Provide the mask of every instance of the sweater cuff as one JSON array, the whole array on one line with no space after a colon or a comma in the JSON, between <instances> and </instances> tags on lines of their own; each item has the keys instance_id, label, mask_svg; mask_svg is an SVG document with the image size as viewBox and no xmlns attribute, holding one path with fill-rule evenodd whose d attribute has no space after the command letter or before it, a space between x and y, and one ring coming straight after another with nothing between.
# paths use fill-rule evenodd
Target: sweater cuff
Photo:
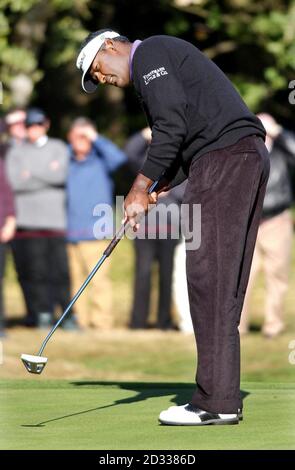
<instances>
[{"instance_id":1,"label":"sweater cuff","mask_svg":"<svg viewBox=\"0 0 295 470\"><path fill-rule=\"evenodd\" d=\"M154 163L147 159L142 167L140 171L140 173L152 180L154 181L159 180L163 173L164 168Z\"/></svg>"},{"instance_id":2,"label":"sweater cuff","mask_svg":"<svg viewBox=\"0 0 295 470\"><path fill-rule=\"evenodd\" d=\"M170 182L169 185L169 189L171 189L181 184L186 180L187 180L188 176L183 170L184 169L180 168L176 175L174 177Z\"/></svg>"}]
</instances>

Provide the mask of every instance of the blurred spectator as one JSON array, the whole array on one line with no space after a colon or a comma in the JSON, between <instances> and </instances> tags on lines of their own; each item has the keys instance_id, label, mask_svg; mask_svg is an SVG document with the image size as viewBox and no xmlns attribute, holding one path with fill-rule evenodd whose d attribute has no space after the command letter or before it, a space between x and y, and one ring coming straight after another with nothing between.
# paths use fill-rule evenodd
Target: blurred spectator
<instances>
[{"instance_id":1,"label":"blurred spectator","mask_svg":"<svg viewBox=\"0 0 295 470\"><path fill-rule=\"evenodd\" d=\"M8 134L8 139L6 148L6 152L14 146L17 146L25 142L27 136L27 132L25 123L26 115L26 111L21 108L16 108L11 110L6 114L5 118L6 130ZM20 250L12 250L13 257L15 268L17 274L23 271L23 264L27 262ZM29 311L30 294L26 281L22 277L18 276L25 302L27 315Z\"/></svg>"},{"instance_id":2,"label":"blurred spectator","mask_svg":"<svg viewBox=\"0 0 295 470\"><path fill-rule=\"evenodd\" d=\"M26 111L22 109L17 108L10 111L6 114L5 118L5 122L8 130L9 138L9 146L12 146L21 144L25 141L27 133L25 123L26 115Z\"/></svg>"},{"instance_id":3,"label":"blurred spectator","mask_svg":"<svg viewBox=\"0 0 295 470\"><path fill-rule=\"evenodd\" d=\"M66 145L60 140L47 137L49 122L44 112L36 107L28 110L26 118L26 125L28 142L12 146L7 155L7 173L16 198L17 234L12 246L16 259L23 259L18 268L18 275L21 286L25 285L29 312L25 322L29 326L49 327L52 321L53 309L53 301L51 294L64 310L69 301L70 290L65 238L64 233L66 223L65 204L65 191L64 187L68 168L68 154ZM63 322L66 328L72 327L71 318Z\"/></svg>"},{"instance_id":4,"label":"blurred spectator","mask_svg":"<svg viewBox=\"0 0 295 470\"><path fill-rule=\"evenodd\" d=\"M292 192L288 164L295 165L295 134L284 129L276 122L272 116L263 113L258 115L267 131L266 145L270 153L270 174L267 186L263 209L262 220L259 228L248 287L246 293L240 326L240 333L244 334L248 332L250 297L258 271L262 268L266 277L266 291L265 318L263 328L263 334L267 337L273 338L283 331L284 327L283 312L284 297L288 287L293 231L293 223L290 207L292 203Z\"/></svg>"},{"instance_id":5,"label":"blurred spectator","mask_svg":"<svg viewBox=\"0 0 295 470\"><path fill-rule=\"evenodd\" d=\"M173 299L180 320L179 325L180 330L184 333L193 333L193 326L190 313L190 309L189 302L187 285L186 266L186 258L185 239L182 237L181 241L178 244L175 249L174 259L172 291ZM178 188L179 186L175 187Z\"/></svg>"},{"instance_id":6,"label":"blurred spectator","mask_svg":"<svg viewBox=\"0 0 295 470\"><path fill-rule=\"evenodd\" d=\"M0 336L4 336L4 316L3 293L3 282L5 262L5 258L6 244L13 238L15 231L15 216L13 194L5 176L3 156L2 153L3 149L0 147Z\"/></svg>"},{"instance_id":7,"label":"blurred spectator","mask_svg":"<svg viewBox=\"0 0 295 470\"><path fill-rule=\"evenodd\" d=\"M109 140L99 134L94 125L88 118L80 117L73 122L68 135L70 146L70 166L67 187L68 211L67 215L68 221L68 244L71 276L73 291L77 291L109 243L106 239L112 235L113 219L110 214L111 220L105 224L106 230L99 233L99 240L94 235L94 226L98 219L94 214L94 208L99 204L105 204L112 208L113 200L113 186L112 173L125 162L126 158L123 152ZM90 327L105 329L113 326L111 287L109 277L109 263L105 263L95 275L87 289L79 299L77 306L77 316L80 326L85 328Z\"/></svg>"},{"instance_id":8,"label":"blurred spectator","mask_svg":"<svg viewBox=\"0 0 295 470\"><path fill-rule=\"evenodd\" d=\"M179 329L173 322L171 316L171 298L173 263L174 251L178 241L170 236L173 229L173 224L177 224L179 230L179 218L173 221L173 214L169 220L166 217L167 212L165 208L171 204L179 204L183 196L179 196L180 186L170 191L162 194L159 201L159 221L154 227L149 224L141 224L134 241L135 255L135 277L133 305L131 314L130 329L148 328L147 322L150 308L151 286L151 275L153 262L158 261L159 271L159 292L157 314L157 319L155 327L164 330ZM125 149L132 171L137 174L143 164L149 144L151 140L151 129L145 128L130 138L127 143ZM161 239L161 232L162 228L169 236L165 239ZM163 208L163 213L161 217L161 208ZM165 219L165 226L161 225ZM144 229L145 233L141 233Z\"/></svg>"}]
</instances>

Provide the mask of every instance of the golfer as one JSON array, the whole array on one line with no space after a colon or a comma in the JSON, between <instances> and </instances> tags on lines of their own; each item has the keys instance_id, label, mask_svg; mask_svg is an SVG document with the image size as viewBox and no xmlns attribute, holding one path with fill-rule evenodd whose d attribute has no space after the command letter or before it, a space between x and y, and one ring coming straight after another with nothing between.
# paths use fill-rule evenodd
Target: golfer
<instances>
[{"instance_id":1,"label":"golfer","mask_svg":"<svg viewBox=\"0 0 295 470\"><path fill-rule=\"evenodd\" d=\"M115 31L106 29L91 33L84 41L77 59L77 66L82 72L82 88L89 93L94 92L99 84L108 84L122 88L133 85L146 114L152 133L152 140L147 157L125 200L125 214L134 230L138 227L138 218L157 198L157 193L147 194L153 182L165 175L169 182L164 189L189 178L183 202L192 209L194 204L201 204L201 243L198 249L187 249L187 276L191 315L194 328L198 353L196 388L189 403L172 407L160 413L159 420L162 424L177 425L237 424L242 416L242 403L240 393L240 343L238 329L262 207L269 170L268 153L264 144L265 131L259 119L251 113L231 83L219 68L190 43L174 37L156 36L132 43Z\"/></svg>"}]
</instances>

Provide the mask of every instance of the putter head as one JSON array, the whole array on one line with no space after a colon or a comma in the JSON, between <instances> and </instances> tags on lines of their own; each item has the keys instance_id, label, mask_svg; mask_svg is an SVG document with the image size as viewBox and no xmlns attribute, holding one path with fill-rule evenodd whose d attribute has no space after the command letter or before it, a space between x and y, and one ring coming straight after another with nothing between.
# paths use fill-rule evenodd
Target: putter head
<instances>
[{"instance_id":1,"label":"putter head","mask_svg":"<svg viewBox=\"0 0 295 470\"><path fill-rule=\"evenodd\" d=\"M32 355L22 354L21 359L25 366L28 372L36 374L41 374L47 362L47 358L46 357L36 356Z\"/></svg>"}]
</instances>

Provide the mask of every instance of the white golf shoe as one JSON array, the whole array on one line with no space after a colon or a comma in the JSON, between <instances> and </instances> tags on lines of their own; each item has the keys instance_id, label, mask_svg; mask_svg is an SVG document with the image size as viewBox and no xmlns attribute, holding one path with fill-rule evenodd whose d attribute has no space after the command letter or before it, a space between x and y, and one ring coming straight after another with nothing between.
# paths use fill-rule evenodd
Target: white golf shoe
<instances>
[{"instance_id":1,"label":"white golf shoe","mask_svg":"<svg viewBox=\"0 0 295 470\"><path fill-rule=\"evenodd\" d=\"M238 411L237 415L238 414L239 421L243 421L243 414L242 409L239 408ZM175 405L173 405L169 407L168 410L172 409L173 408L177 408L180 406ZM181 406L184 407L188 405L189 404L186 404L184 405Z\"/></svg>"},{"instance_id":2,"label":"white golf shoe","mask_svg":"<svg viewBox=\"0 0 295 470\"><path fill-rule=\"evenodd\" d=\"M161 412L159 416L159 420L161 424L172 425L193 425L197 426L213 424L219 425L226 424L239 424L239 417L238 413L234 414L220 414L208 412L195 407L190 404L186 404L181 406L173 406Z\"/></svg>"}]
</instances>

